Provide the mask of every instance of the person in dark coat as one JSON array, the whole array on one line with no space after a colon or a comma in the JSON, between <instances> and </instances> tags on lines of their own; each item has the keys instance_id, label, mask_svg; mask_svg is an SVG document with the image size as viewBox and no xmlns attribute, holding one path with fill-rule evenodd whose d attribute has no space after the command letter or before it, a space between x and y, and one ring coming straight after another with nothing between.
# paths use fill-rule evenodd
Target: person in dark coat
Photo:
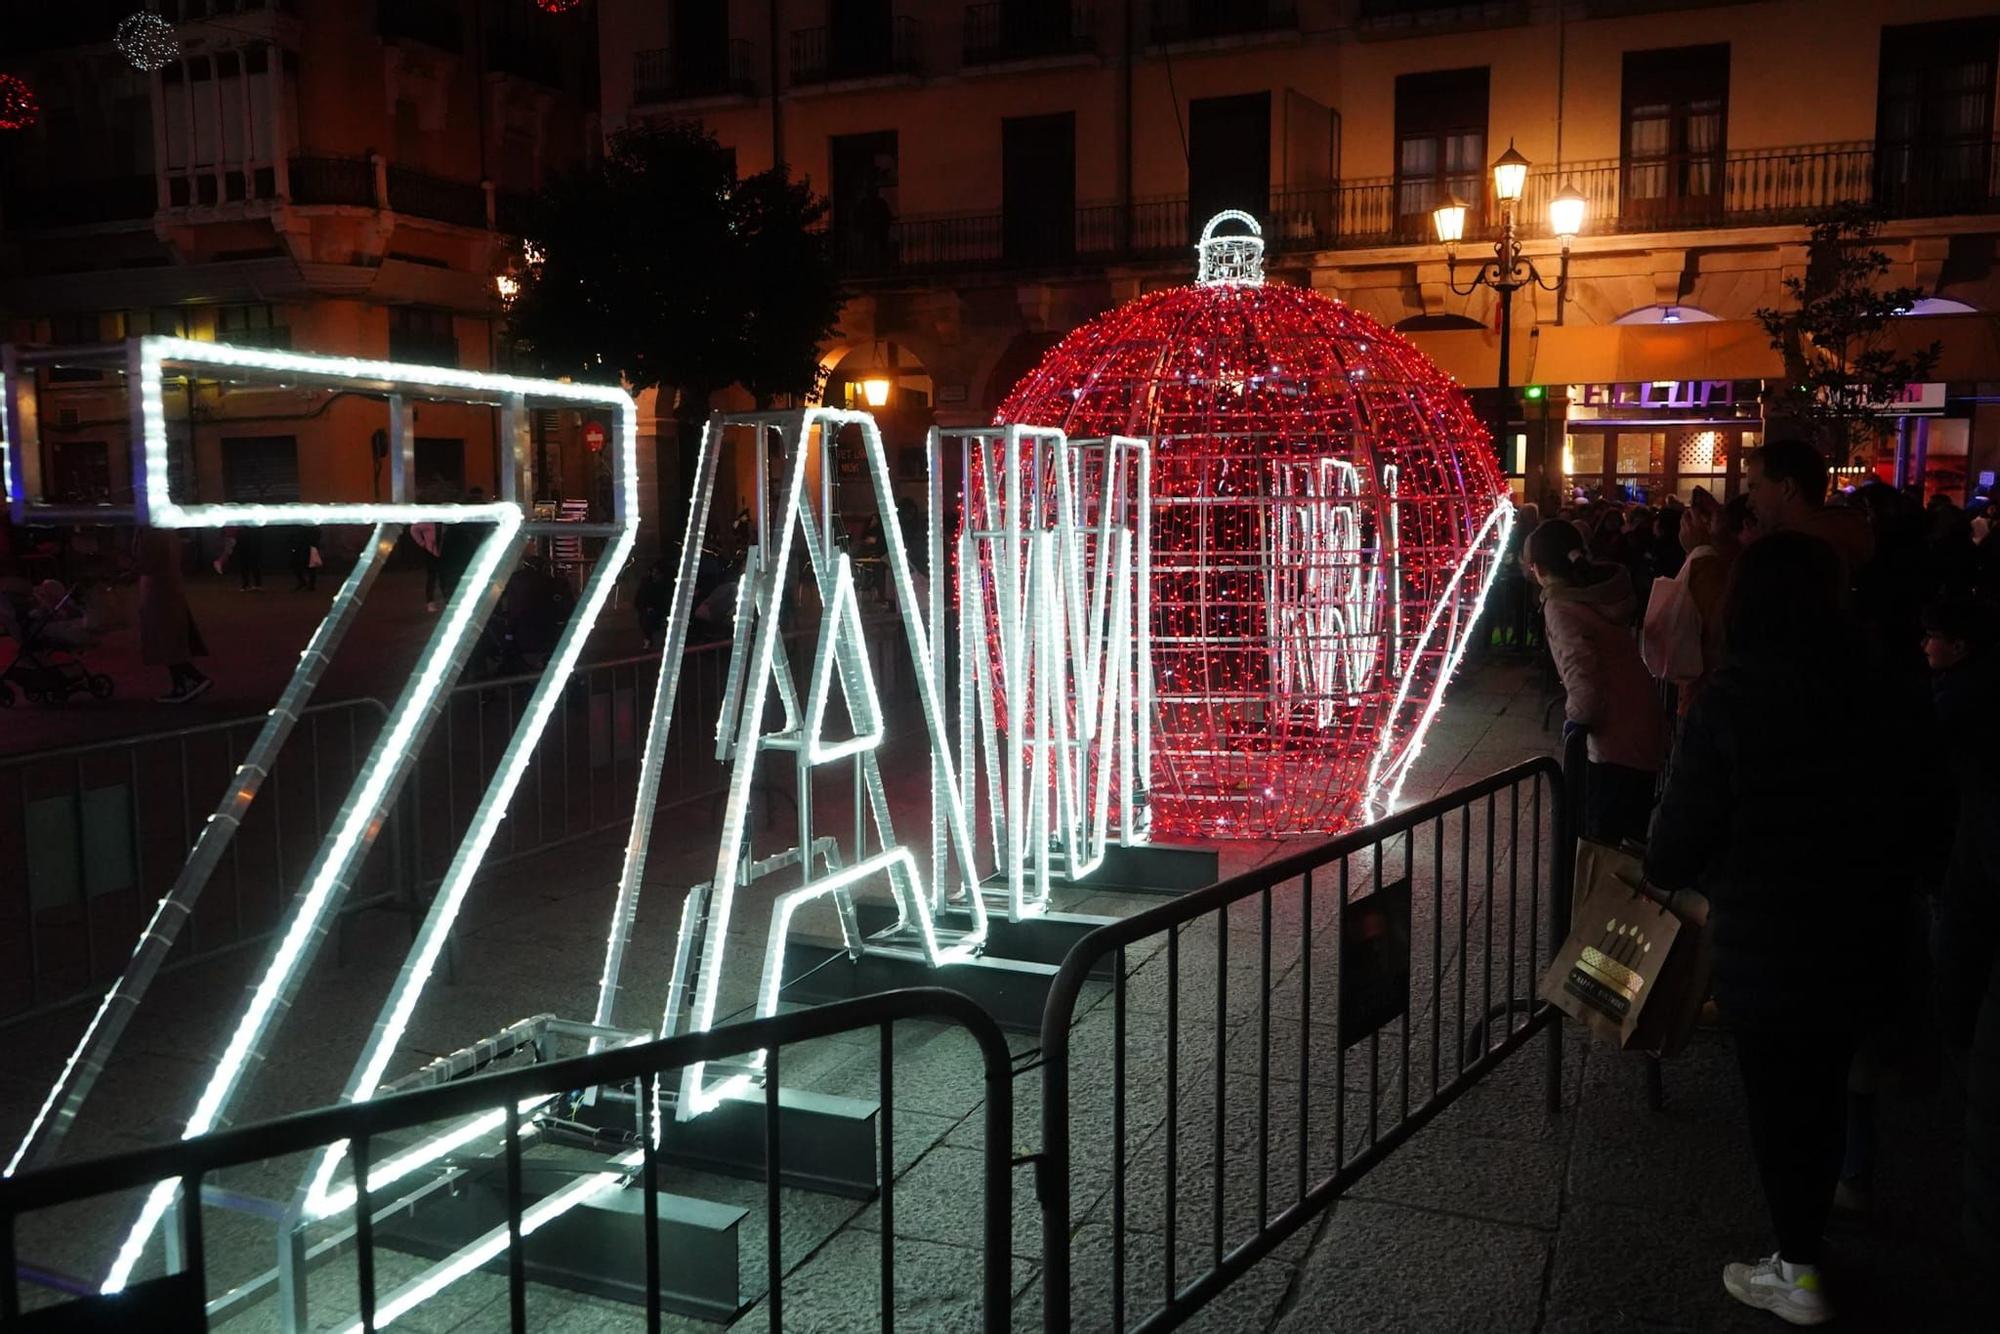
<instances>
[{"instance_id":1,"label":"person in dark coat","mask_svg":"<svg viewBox=\"0 0 2000 1334\"><path fill-rule=\"evenodd\" d=\"M650 650L662 637L672 607L673 581L666 559L655 559L649 567L635 594L634 605L643 647Z\"/></svg>"},{"instance_id":2,"label":"person in dark coat","mask_svg":"<svg viewBox=\"0 0 2000 1334\"><path fill-rule=\"evenodd\" d=\"M212 687L213 680L193 665L192 659L207 652L186 599L182 578L180 538L175 530L141 527L134 533L134 567L138 578L137 617L141 656L146 664L167 667L170 679L169 690L156 698L162 703L183 703L198 697Z\"/></svg>"},{"instance_id":3,"label":"person in dark coat","mask_svg":"<svg viewBox=\"0 0 2000 1334\"><path fill-rule=\"evenodd\" d=\"M1947 1047L1964 1064L1968 1099L1963 1230L1972 1256L1986 1264L2000 1264L2000 610L1967 598L1932 605L1924 614L1924 645L1947 763L1956 793L1956 818L1935 933L1935 989L1940 1028Z\"/></svg>"},{"instance_id":4,"label":"person in dark coat","mask_svg":"<svg viewBox=\"0 0 2000 1334\"><path fill-rule=\"evenodd\" d=\"M1820 1324L1834 1315L1818 1269L1845 1147L1847 1076L1860 1031L1892 1002L1897 945L1886 930L1909 900L1910 874L1885 831L1905 828L1900 783L1883 779L1905 771L1904 740L1916 730L1915 721L1885 716L1866 729L1843 729L1829 722L1856 699L1884 700L1866 640L1847 611L1843 562L1829 543L1808 533L1780 531L1752 542L1735 563L1724 603L1726 659L1691 708L1646 853L1646 876L1663 890L1700 889L1711 901L1714 995L1733 1032L1744 1088L1750 1140L1777 1237L1777 1251L1759 1262L1726 1266L1723 1285L1734 1298L1797 1324Z\"/></svg>"},{"instance_id":5,"label":"person in dark coat","mask_svg":"<svg viewBox=\"0 0 2000 1334\"><path fill-rule=\"evenodd\" d=\"M321 538L320 525L295 525L286 530L289 566L295 578L295 591L315 591L318 572L319 546Z\"/></svg>"},{"instance_id":6,"label":"person in dark coat","mask_svg":"<svg viewBox=\"0 0 2000 1334\"><path fill-rule=\"evenodd\" d=\"M440 526L438 565L438 579L446 599L452 597L481 544L491 531L487 524L455 523ZM483 488L473 487L467 491L463 503L470 505L484 504Z\"/></svg>"}]
</instances>

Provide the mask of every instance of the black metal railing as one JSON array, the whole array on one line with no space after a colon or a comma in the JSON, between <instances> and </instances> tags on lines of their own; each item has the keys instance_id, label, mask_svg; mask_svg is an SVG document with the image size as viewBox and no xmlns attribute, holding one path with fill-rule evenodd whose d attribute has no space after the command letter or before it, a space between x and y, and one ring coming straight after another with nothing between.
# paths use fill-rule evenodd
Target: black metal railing
<instances>
[{"instance_id":1,"label":"black metal railing","mask_svg":"<svg viewBox=\"0 0 2000 1334\"><path fill-rule=\"evenodd\" d=\"M372 207L376 204L374 163L367 157L344 158L312 156L298 156L291 159L288 166L290 195L292 202L305 205L347 205Z\"/></svg>"},{"instance_id":2,"label":"black metal railing","mask_svg":"<svg viewBox=\"0 0 2000 1334\"><path fill-rule=\"evenodd\" d=\"M410 39L453 53L463 52L464 34L458 6L450 0L377 0L377 29L383 39Z\"/></svg>"},{"instance_id":3,"label":"black metal railing","mask_svg":"<svg viewBox=\"0 0 2000 1334\"><path fill-rule=\"evenodd\" d=\"M1695 171L1662 172L1653 164L1634 165L1610 158L1532 170L1514 216L1528 238L1549 238L1548 204L1557 191L1573 185L1588 201L1583 236L1799 223L1838 203L1876 204L1890 217L2000 213L2000 144L1980 140L1968 143L1880 147L1868 141L1732 151ZM1272 253L1436 243L1426 190L1392 176L1352 179L1323 187L1274 191L1261 211L1266 247ZM893 223L887 243L842 255L852 275L864 277L1038 258L1006 253L1004 215L995 212L904 216ZM1191 216L1187 197L1079 205L1072 248L1043 257L1056 260L1154 257L1185 252L1203 220ZM1492 240L1500 213L1483 180L1462 191L1471 202L1465 241ZM1713 184L1698 193L1684 188L1687 181Z\"/></svg>"},{"instance_id":4,"label":"black metal railing","mask_svg":"<svg viewBox=\"0 0 2000 1334\"><path fill-rule=\"evenodd\" d=\"M731 38L721 52L697 54L663 48L633 52L633 100L636 105L721 96L753 96L755 91L749 41Z\"/></svg>"},{"instance_id":5,"label":"black metal railing","mask_svg":"<svg viewBox=\"0 0 2000 1334\"><path fill-rule=\"evenodd\" d=\"M15 869L0 896L0 1018L9 1023L101 992L125 967L153 906L166 891L266 718L257 717L14 756L0 763L0 862ZM224 954L267 937L280 921L286 903L387 717L380 702L364 698L307 709L265 781L262 797L234 831L230 851L185 923L168 968ZM392 822L379 853L366 864L347 911L409 903L399 823Z\"/></svg>"},{"instance_id":6,"label":"black metal railing","mask_svg":"<svg viewBox=\"0 0 2000 1334\"><path fill-rule=\"evenodd\" d=\"M895 76L916 76L920 71L919 23L912 15L895 16L884 33L847 32L822 26L796 30L790 33L789 54L790 84L795 87L856 79Z\"/></svg>"},{"instance_id":7,"label":"black metal railing","mask_svg":"<svg viewBox=\"0 0 2000 1334\"><path fill-rule=\"evenodd\" d=\"M388 193L387 204L391 210L413 216L478 228L488 226L485 190L478 184L441 178L410 168L392 164L386 168Z\"/></svg>"},{"instance_id":8,"label":"black metal railing","mask_svg":"<svg viewBox=\"0 0 2000 1334\"><path fill-rule=\"evenodd\" d=\"M1362 31L1488 26L1526 21L1529 7L1526 0L1360 0L1356 15L1357 26Z\"/></svg>"},{"instance_id":9,"label":"black metal railing","mask_svg":"<svg viewBox=\"0 0 2000 1334\"><path fill-rule=\"evenodd\" d=\"M1298 23L1296 0L1157 0L1153 10L1152 42L1161 45L1297 29Z\"/></svg>"},{"instance_id":10,"label":"black metal railing","mask_svg":"<svg viewBox=\"0 0 2000 1334\"><path fill-rule=\"evenodd\" d=\"M0 882L0 1026L97 995L121 974L151 906L171 885L198 831L265 718L256 717L17 756L0 761L0 863L18 870ZM214 957L267 938L363 761L387 711L380 701L365 697L307 710L188 922L168 968ZM483 864L492 868L631 824L645 717L658 680L659 656L650 654L580 665L564 689ZM408 905L441 881L510 737L523 721L538 673L464 682L448 695L390 818L349 911ZM713 727L723 699L729 644L691 646L682 658L677 713L665 739L659 810L717 798L728 771L713 761ZM914 683L901 637L870 623L867 643L886 703L906 703ZM804 628L783 640L797 670L805 670L817 631ZM93 843L93 857L71 855L84 839Z\"/></svg>"},{"instance_id":11,"label":"black metal railing","mask_svg":"<svg viewBox=\"0 0 2000 1334\"><path fill-rule=\"evenodd\" d=\"M984 1086L979 1182L980 1328L992 1334L1009 1329L1012 1286L1012 1070L1008 1047L997 1025L975 1002L960 993L929 987L879 993L748 1022L304 1113L277 1120L0 1180L0 1323L14 1327L22 1306L16 1267L16 1225L20 1217L178 1179L180 1262L177 1271L124 1297L120 1316L102 1309L102 1299L86 1297L71 1304L90 1328L115 1319L124 1327L199 1329L207 1327L208 1284L203 1185L223 1171L348 1141L356 1170L354 1249L357 1281L355 1319L369 1329L386 1302L376 1289L375 1226L388 1203L369 1187L369 1166L384 1138L453 1119L499 1112L505 1132L493 1151L503 1166L508 1245L493 1258L507 1270L509 1325L518 1334L528 1329L524 1167L522 1102L587 1089L620 1089L648 1108L673 1073L695 1063L765 1054L763 1104L766 1311L772 1331L783 1329L785 1286L783 1174L802 1149L786 1145L779 1095L786 1047L873 1028L878 1034L879 1159L876 1164L881 1292L879 1310L859 1317L892 1328L897 1307L895 1201L895 1025L912 1021L953 1024L978 1043ZM647 1327L660 1326L662 1279L658 1188L668 1145L640 1132L637 1147L608 1162L600 1192L640 1190L634 1244L642 1250Z\"/></svg>"},{"instance_id":12,"label":"black metal railing","mask_svg":"<svg viewBox=\"0 0 2000 1334\"><path fill-rule=\"evenodd\" d=\"M1090 6L1061 0L998 0L992 3L973 4L966 7L962 56L963 65L971 66L1084 53L1094 50Z\"/></svg>"},{"instance_id":13,"label":"black metal railing","mask_svg":"<svg viewBox=\"0 0 2000 1334\"><path fill-rule=\"evenodd\" d=\"M1541 757L1310 849L1094 931L1068 953L1051 988L1042 1028L1042 1155L1038 1161L1044 1271L1043 1328L1053 1334L1073 1328L1160 1329L1175 1327L1325 1210L1346 1189L1535 1034L1547 1030L1550 1108L1561 1105L1561 1034L1553 1007L1531 999L1541 970L1568 932L1571 823L1560 766ZM1110 1309L1077 1310L1072 1285L1077 1205L1087 1201L1091 1222L1109 1228L1109 1256L1093 1254L1086 1289Z\"/></svg>"}]
</instances>

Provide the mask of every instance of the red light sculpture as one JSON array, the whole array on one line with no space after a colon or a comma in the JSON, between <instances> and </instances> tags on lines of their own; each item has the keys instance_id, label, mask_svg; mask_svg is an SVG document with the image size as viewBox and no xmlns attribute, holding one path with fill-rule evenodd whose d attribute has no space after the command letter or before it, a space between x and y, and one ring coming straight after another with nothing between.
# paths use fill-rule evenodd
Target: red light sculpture
<instances>
[{"instance_id":1,"label":"red light sculpture","mask_svg":"<svg viewBox=\"0 0 2000 1334\"><path fill-rule=\"evenodd\" d=\"M1143 296L1074 330L1007 396L997 420L1061 427L1073 438L1125 433L1154 440L1152 534L1157 725L1151 806L1156 833L1237 838L1340 830L1388 810L1467 643L1511 526L1512 508L1489 439L1461 388L1403 338L1348 305L1303 288L1262 283L1262 244L1248 215L1223 214L1203 232L1200 281ZM1233 216L1254 234L1216 237L1217 224Z\"/></svg>"},{"instance_id":2,"label":"red light sculpture","mask_svg":"<svg viewBox=\"0 0 2000 1334\"><path fill-rule=\"evenodd\" d=\"M0 131L24 130L33 126L39 120L39 104L32 88L24 79L12 74L0 73Z\"/></svg>"}]
</instances>

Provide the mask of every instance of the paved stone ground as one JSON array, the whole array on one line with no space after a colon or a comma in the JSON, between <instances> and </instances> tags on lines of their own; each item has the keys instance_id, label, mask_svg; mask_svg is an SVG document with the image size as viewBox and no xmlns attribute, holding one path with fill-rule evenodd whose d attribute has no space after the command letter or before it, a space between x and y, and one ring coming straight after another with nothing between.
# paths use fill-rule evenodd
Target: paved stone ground
<instances>
[{"instance_id":1,"label":"paved stone ground","mask_svg":"<svg viewBox=\"0 0 2000 1334\"><path fill-rule=\"evenodd\" d=\"M1189 1324L1213 1330L1745 1330L1776 1323L1736 1307L1719 1289L1720 1265L1768 1249L1728 1040L1708 1032L1665 1067L1666 1107L1649 1109L1642 1060L1598 1049L1566 1032L1561 1114L1544 1110L1542 1038L1508 1060ZM1336 972L1334 875L1315 879L1310 933L1297 887L1274 894L1268 937L1255 899L1231 912L1227 942L1209 927L1182 934L1173 1075L1168 1074L1166 955L1156 944L1127 957L1126 1296L1128 1318L1147 1310L1163 1288L1167 1200L1173 1200L1179 1282L1206 1264L1219 1199L1227 1245L1249 1235L1261 1203L1273 1215L1293 1200L1300 1161L1315 1178L1399 1120L1405 1095L1421 1106L1438 1068L1451 1079L1460 1019L1476 1019L1488 997L1526 990L1533 842L1480 813L1382 852L1386 878L1411 870L1415 981L1409 1018L1342 1056L1323 1022ZM621 841L610 836L497 870L476 887L459 930L456 982L428 989L394 1069L407 1069L530 1013L589 1014ZM975 1329L981 1088L970 1042L934 1025L899 1028L895 1073L899 1329ZM1877 1214L1836 1233L1834 1277L1852 1329L1984 1330L1955 1241L1960 1106L1948 1074L1936 1089L1889 1098ZM70 1140L67 1157L171 1137L253 969L248 953L164 979ZM333 1096L408 940L400 918L370 913L352 921L341 960L326 952L245 1102L246 1119L314 1104ZM880 1207L789 1189L782 1192L785 1327L826 1332L875 1327ZM1108 1061L1114 1022L1105 989L1093 989L1074 1031L1073 1327L1109 1328L1114 1206ZM1522 667L1500 663L1461 679L1404 794L1412 802L1546 750L1538 686ZM680 888L706 874L712 829L700 806L663 812L628 974L629 1020L643 1024L663 994ZM80 1009L7 1035L11 1058L0 1072L0 1138L16 1136L85 1019ZM76 1274L101 1271L123 1214L112 1201L29 1221L21 1232L22 1259ZM762 1184L674 1170L663 1187L744 1207L738 1328L766 1328ZM786 1082L825 1092L873 1098L879 1081L872 1033L786 1049ZM458 1284L407 1322L424 1331L505 1329L505 1282L483 1273ZM211 1287L240 1282L272 1262L268 1224L208 1210ZM1031 1179L1016 1172L1012 1245L1016 1329L1040 1327L1040 1240ZM631 1308L538 1286L530 1294L530 1327L553 1332L642 1329ZM316 1324L331 1327L352 1312L352 1260L337 1257L314 1277ZM1459 838L1477 864L1488 834L1523 888L1505 899L1459 863ZM748 958L762 942L769 891L740 895L733 958ZM1039 1074L1016 1078L1015 1152L1039 1145ZM229 1186L282 1198L304 1164L289 1161L229 1174ZM1260 1014L1269 1010L1270 1134L1261 1153ZM1224 872L1246 871L1298 844L1228 846ZM1095 895L1062 906L1122 914L1158 901ZM382 1292L417 1270L416 1262L385 1252L379 1263ZM1171 1089L1178 1132L1170 1193L1164 1124ZM725 1009L748 1003L749 977L725 977ZM276 1328L268 1302L228 1328ZM1363 856L1350 866L1355 893L1371 882L1375 861ZM843 828L837 793L828 793L823 827ZM1014 1036L1018 1063L1032 1066L1031 1037ZM557 1166L567 1151L535 1150L530 1161ZM675 1330L717 1328L676 1318Z\"/></svg>"}]
</instances>

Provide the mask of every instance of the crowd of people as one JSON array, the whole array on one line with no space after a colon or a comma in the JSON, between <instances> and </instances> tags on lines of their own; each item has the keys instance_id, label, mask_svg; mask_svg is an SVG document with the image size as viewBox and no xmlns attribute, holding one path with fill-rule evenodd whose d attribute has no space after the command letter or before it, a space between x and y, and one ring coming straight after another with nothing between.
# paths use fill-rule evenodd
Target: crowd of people
<instances>
[{"instance_id":1,"label":"crowd of people","mask_svg":"<svg viewBox=\"0 0 2000 1334\"><path fill-rule=\"evenodd\" d=\"M1807 442L1777 439L1749 458L1744 493L1724 504L1702 490L1658 509L1593 502L1544 518L1528 507L1518 527L1516 603L1504 601L1497 639L1545 644L1565 691L1566 727L1588 730L1582 833L1602 841L1644 843L1647 879L1663 891L1696 890L1708 900L1715 1005L1735 1037L1751 1145L1776 1236L1769 1258L1726 1267L1723 1285L1734 1298L1804 1326L1833 1318L1820 1270L1825 1232L1835 1207L1866 1210L1875 1162L1875 1092L1893 1079L1925 1076L1924 1052L1943 1050L1964 1079L1969 1107L1963 1233L1981 1263L2000 1262L2000 658L2000 532L1985 497L1966 507L1875 483L1830 496L1828 462Z\"/></svg>"}]
</instances>

